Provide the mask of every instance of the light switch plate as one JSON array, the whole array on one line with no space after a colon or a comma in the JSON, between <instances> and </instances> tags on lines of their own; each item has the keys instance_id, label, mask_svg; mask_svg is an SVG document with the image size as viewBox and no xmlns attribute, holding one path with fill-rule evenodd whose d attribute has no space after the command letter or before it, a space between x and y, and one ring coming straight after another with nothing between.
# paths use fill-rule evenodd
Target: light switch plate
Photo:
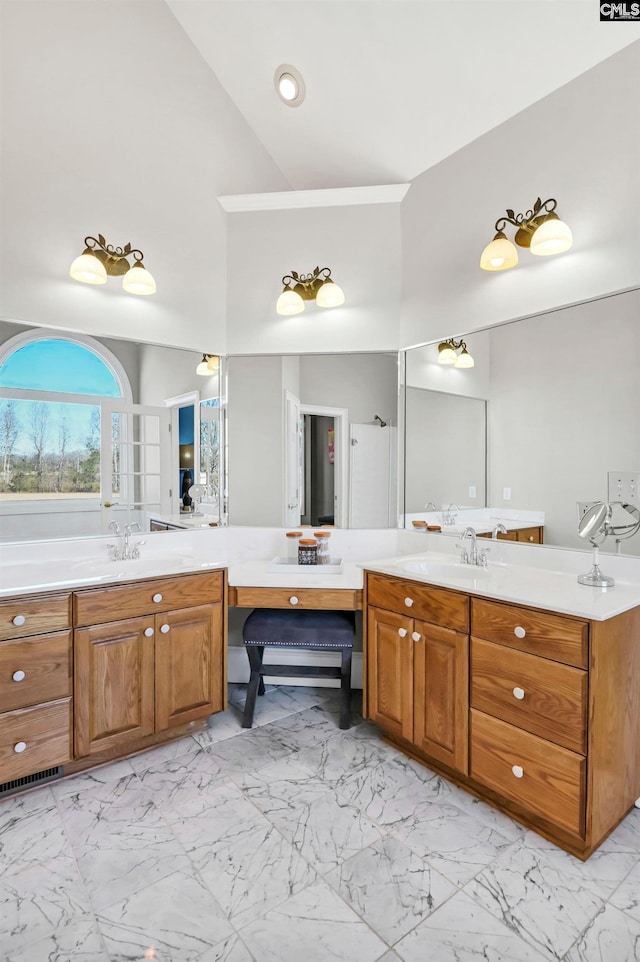
<instances>
[{"instance_id":1,"label":"light switch plate","mask_svg":"<svg viewBox=\"0 0 640 962\"><path fill-rule=\"evenodd\" d=\"M608 471L608 501L619 501L636 504L640 504L640 473L629 471Z\"/></svg>"}]
</instances>

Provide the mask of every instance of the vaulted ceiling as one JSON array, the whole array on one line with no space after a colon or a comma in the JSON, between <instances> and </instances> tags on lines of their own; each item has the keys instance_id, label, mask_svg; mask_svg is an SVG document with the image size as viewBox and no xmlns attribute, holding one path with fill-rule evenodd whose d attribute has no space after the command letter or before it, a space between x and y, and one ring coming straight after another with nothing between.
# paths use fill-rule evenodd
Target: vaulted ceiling
<instances>
[{"instance_id":1,"label":"vaulted ceiling","mask_svg":"<svg viewBox=\"0 0 640 962\"><path fill-rule=\"evenodd\" d=\"M227 93L294 189L365 185L406 182L638 38L637 23L600 23L597 0L312 0L167 0L168 5ZM281 63L293 64L304 75L307 91L305 102L294 109L276 98L272 76ZM544 134L532 131L532 140Z\"/></svg>"}]
</instances>

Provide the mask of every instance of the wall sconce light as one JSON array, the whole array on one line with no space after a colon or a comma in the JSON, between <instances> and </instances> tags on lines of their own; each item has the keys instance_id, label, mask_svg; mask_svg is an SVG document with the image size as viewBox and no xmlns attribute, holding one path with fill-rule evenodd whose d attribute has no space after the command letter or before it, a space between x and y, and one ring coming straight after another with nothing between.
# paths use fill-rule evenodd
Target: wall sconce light
<instances>
[{"instance_id":1,"label":"wall sconce light","mask_svg":"<svg viewBox=\"0 0 640 962\"><path fill-rule=\"evenodd\" d=\"M277 301L276 310L279 315L290 316L304 311L304 300L314 300L318 306L327 308L342 305L345 300L344 291L331 279L331 269L316 267L311 274L300 275L293 271L282 278L284 288Z\"/></svg>"},{"instance_id":2,"label":"wall sconce light","mask_svg":"<svg viewBox=\"0 0 640 962\"><path fill-rule=\"evenodd\" d=\"M462 340L456 341L452 338L438 344L438 363L444 365L453 365L457 368L470 368L474 367L474 360L467 350L466 343ZM456 353L459 349L461 353L459 355Z\"/></svg>"},{"instance_id":3,"label":"wall sconce light","mask_svg":"<svg viewBox=\"0 0 640 962\"><path fill-rule=\"evenodd\" d=\"M219 356L205 353L203 353L202 359L198 364L196 368L196 374L202 376L210 376L218 372L219 368Z\"/></svg>"},{"instance_id":4,"label":"wall sconce light","mask_svg":"<svg viewBox=\"0 0 640 962\"><path fill-rule=\"evenodd\" d=\"M70 270L70 275L73 279L90 284L105 284L108 276L123 276L123 289L130 294L148 295L157 292L154 278L143 266L143 254L140 250L132 248L129 242L122 248L107 244L101 233L97 239L90 236L84 239L85 249L82 254L73 261ZM133 264L129 263L128 257L133 257Z\"/></svg>"},{"instance_id":5,"label":"wall sconce light","mask_svg":"<svg viewBox=\"0 0 640 962\"><path fill-rule=\"evenodd\" d=\"M558 216L555 212L557 201L551 198L543 202L538 198L533 207L524 214L507 209L506 216L498 219L495 225L496 234L493 240L486 246L481 255L480 266L483 270L495 271L508 269L518 264L518 250L506 237L504 229L508 223L517 228L514 238L515 243L520 247L527 248L535 255L551 255L564 252L571 248L573 242L571 230Z\"/></svg>"}]
</instances>

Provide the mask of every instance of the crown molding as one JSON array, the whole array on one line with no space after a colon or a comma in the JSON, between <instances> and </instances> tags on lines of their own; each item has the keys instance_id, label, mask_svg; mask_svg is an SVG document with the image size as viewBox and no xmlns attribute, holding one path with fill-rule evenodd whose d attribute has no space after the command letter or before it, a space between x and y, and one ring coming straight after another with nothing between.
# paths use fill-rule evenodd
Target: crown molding
<instances>
[{"instance_id":1,"label":"crown molding","mask_svg":"<svg viewBox=\"0 0 640 962\"><path fill-rule=\"evenodd\" d=\"M391 203L400 203L410 187L409 183L385 185L343 188L336 188L235 195L223 195L216 198L226 212L242 212L297 209Z\"/></svg>"}]
</instances>

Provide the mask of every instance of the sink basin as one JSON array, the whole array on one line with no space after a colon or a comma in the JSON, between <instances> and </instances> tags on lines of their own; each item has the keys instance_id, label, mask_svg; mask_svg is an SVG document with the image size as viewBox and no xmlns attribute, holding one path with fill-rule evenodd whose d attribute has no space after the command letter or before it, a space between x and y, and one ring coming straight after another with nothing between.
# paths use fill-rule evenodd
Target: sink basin
<instances>
[{"instance_id":1,"label":"sink basin","mask_svg":"<svg viewBox=\"0 0 640 962\"><path fill-rule=\"evenodd\" d=\"M462 580L466 581L487 578L490 574L489 570L477 565L463 564L457 561L423 558L398 559L396 563L398 568L411 573L419 575L424 578L432 578L436 580Z\"/></svg>"},{"instance_id":2,"label":"sink basin","mask_svg":"<svg viewBox=\"0 0 640 962\"><path fill-rule=\"evenodd\" d=\"M107 559L78 561L71 566L76 577L98 577L102 580L119 580L150 576L187 570L197 570L210 565L191 555L168 554L170 555L157 555L122 561L112 561Z\"/></svg>"}]
</instances>

